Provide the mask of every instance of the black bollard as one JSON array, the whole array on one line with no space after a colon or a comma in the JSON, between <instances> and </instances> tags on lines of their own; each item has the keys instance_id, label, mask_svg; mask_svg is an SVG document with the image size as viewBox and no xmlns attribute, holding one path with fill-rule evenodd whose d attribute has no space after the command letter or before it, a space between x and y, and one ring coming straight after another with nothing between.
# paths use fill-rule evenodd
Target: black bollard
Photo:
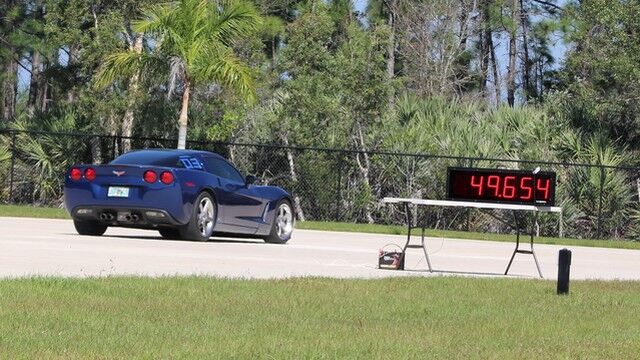
<instances>
[{"instance_id":1,"label":"black bollard","mask_svg":"<svg viewBox=\"0 0 640 360\"><path fill-rule=\"evenodd\" d=\"M557 290L557 295L563 294L567 294L569 291L570 274L571 256L571 251L565 248L559 251L558 269Z\"/></svg>"}]
</instances>

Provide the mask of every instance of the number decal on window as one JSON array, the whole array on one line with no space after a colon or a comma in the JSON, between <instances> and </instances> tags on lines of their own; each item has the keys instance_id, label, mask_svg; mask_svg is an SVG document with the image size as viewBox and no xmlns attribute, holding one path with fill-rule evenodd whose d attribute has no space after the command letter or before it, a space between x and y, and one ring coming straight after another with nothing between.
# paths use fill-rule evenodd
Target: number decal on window
<instances>
[{"instance_id":1,"label":"number decal on window","mask_svg":"<svg viewBox=\"0 0 640 360\"><path fill-rule=\"evenodd\" d=\"M190 169L196 169L201 170L202 166L198 159L190 157L180 157L179 159L185 168Z\"/></svg>"}]
</instances>

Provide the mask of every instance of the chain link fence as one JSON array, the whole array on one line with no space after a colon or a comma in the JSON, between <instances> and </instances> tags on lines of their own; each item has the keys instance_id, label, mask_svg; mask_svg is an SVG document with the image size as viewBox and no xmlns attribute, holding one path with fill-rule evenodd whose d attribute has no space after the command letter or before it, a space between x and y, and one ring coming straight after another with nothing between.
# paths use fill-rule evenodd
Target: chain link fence
<instances>
[{"instance_id":1,"label":"chain link fence","mask_svg":"<svg viewBox=\"0 0 640 360\"><path fill-rule=\"evenodd\" d=\"M256 175L262 184L281 186L293 195L295 211L300 220L401 224L405 215L402 208L383 204L381 200L385 196L442 199L446 196L446 169L450 166L519 169L533 169L538 166L544 170L557 172L556 205L563 207L562 215L540 214L539 225L540 235L586 238L615 238L636 239L640 237L640 168L626 167L611 167L595 164L578 164L446 156L423 154L404 154L379 151L362 152L358 151L258 144L241 144L199 141L189 141L186 147L216 152L231 160L243 173ZM0 200L7 203L61 206L64 174L71 165L78 163L107 163L122 153L124 149L173 148L178 142L174 139L146 138L129 138L105 135L56 133L10 130L0 130ZM429 208L423 215L430 226L439 229L508 233L514 231L491 214L477 210L446 208Z\"/></svg>"}]
</instances>

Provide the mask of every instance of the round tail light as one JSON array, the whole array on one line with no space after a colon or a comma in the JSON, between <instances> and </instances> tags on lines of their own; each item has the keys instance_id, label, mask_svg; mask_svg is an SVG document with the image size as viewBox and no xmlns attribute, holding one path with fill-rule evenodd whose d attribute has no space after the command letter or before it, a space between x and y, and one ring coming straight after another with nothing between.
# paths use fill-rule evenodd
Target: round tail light
<instances>
[{"instance_id":1,"label":"round tail light","mask_svg":"<svg viewBox=\"0 0 640 360\"><path fill-rule=\"evenodd\" d=\"M157 173L151 170L148 170L144 172L143 177L144 181L148 183L153 183L157 181Z\"/></svg>"},{"instance_id":2,"label":"round tail light","mask_svg":"<svg viewBox=\"0 0 640 360\"><path fill-rule=\"evenodd\" d=\"M82 175L82 173L80 169L76 168L72 168L70 171L70 176L71 180L75 181L79 181L81 179Z\"/></svg>"},{"instance_id":3,"label":"round tail light","mask_svg":"<svg viewBox=\"0 0 640 360\"><path fill-rule=\"evenodd\" d=\"M85 179L89 181L92 181L96 179L96 173L95 169L91 168L87 168L84 173Z\"/></svg>"},{"instance_id":4,"label":"round tail light","mask_svg":"<svg viewBox=\"0 0 640 360\"><path fill-rule=\"evenodd\" d=\"M169 185L169 184L173 183L174 179L174 177L172 173L170 172L165 172L167 171L163 172L162 172L160 176L160 181L165 184Z\"/></svg>"}]
</instances>

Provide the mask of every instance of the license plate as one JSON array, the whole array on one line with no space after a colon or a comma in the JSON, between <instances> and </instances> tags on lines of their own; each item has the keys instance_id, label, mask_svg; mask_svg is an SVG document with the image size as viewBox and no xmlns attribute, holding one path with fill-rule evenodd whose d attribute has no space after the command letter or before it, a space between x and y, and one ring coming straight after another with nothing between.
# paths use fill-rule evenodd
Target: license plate
<instances>
[{"instance_id":1,"label":"license plate","mask_svg":"<svg viewBox=\"0 0 640 360\"><path fill-rule=\"evenodd\" d=\"M127 187L109 187L108 192L108 197L121 197L125 198L129 196L129 188Z\"/></svg>"}]
</instances>

